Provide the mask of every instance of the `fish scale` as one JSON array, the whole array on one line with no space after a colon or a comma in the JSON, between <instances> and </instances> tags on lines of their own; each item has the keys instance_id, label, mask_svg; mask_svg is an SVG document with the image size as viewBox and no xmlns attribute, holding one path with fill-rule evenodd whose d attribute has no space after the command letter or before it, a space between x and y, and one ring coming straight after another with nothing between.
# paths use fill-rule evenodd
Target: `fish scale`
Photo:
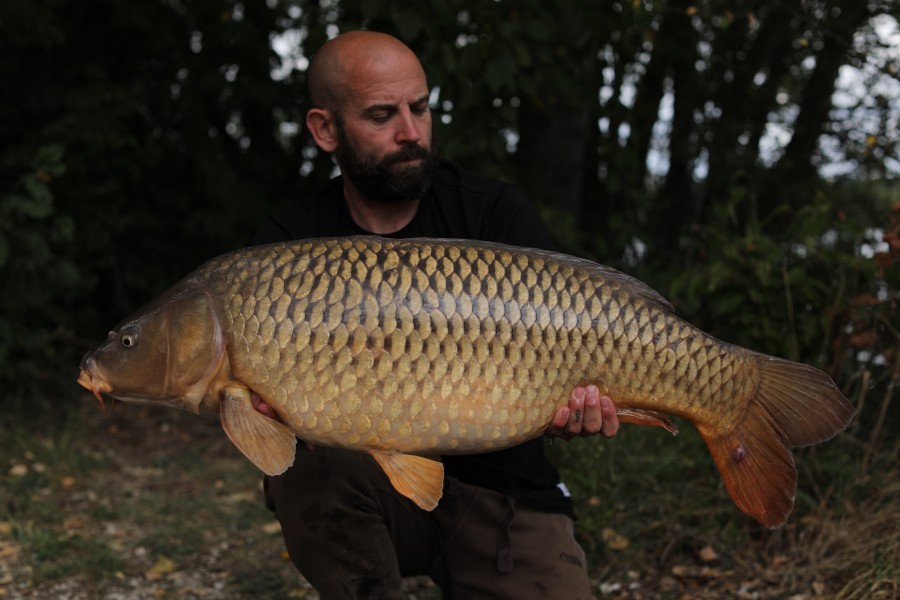
<instances>
[{"instance_id":1,"label":"fish scale","mask_svg":"<svg viewBox=\"0 0 900 600\"><path fill-rule=\"evenodd\" d=\"M726 391L716 368L709 374L706 348L715 342L690 338L690 354L663 363L662 377L645 377L648 366L690 332L666 323L672 315L632 299L618 281L598 280L564 262L487 247L474 248L450 243L420 247L404 241L372 241L343 239L273 247L268 256L232 257L234 263L277 265L266 269L236 268L234 277L209 279L215 297L246 298L244 305L224 303L225 330L234 331L230 343L245 350L230 357L237 378L263 370L268 376L253 388L282 402L286 422L314 443L335 444L348 432L355 432L365 444L408 452L438 451L445 454L489 450L527 439L546 428L553 408L564 402L571 387L589 381L599 382L602 392L630 399L635 407L675 393L678 378L666 377L666 363L688 380L703 380L695 400L685 398L684 412ZM749 372L735 356L732 369L744 373L737 388L746 391L754 386ZM288 315L300 315L312 330L307 333L285 320ZM492 406L501 402L523 406L511 419L509 411L494 411ZM402 435L397 422L415 420L408 437ZM344 401L348 398L394 398L393 402ZM212 264L207 272L213 276L220 268ZM373 424L360 433L359 424ZM244 325L253 318L260 326ZM733 403L741 399L728 392Z\"/></svg>"},{"instance_id":2,"label":"fish scale","mask_svg":"<svg viewBox=\"0 0 900 600\"><path fill-rule=\"evenodd\" d=\"M295 241L243 249L211 260L114 330L103 345L83 358L79 382L98 396L219 411L225 431L238 448L268 474L280 474L293 462L296 439L371 453L400 492L427 510L435 507L441 494L441 464L419 456L476 453L509 447L540 435L576 386L594 384L615 400L620 421L673 428L663 414L683 417L698 427L737 506L770 527L784 522L792 507L797 474L788 447L823 441L846 426L854 410L827 375L811 367L758 353L715 339L673 314L671 305L645 284L609 267L558 253L473 241L355 237ZM253 409L262 401L279 415L276 421Z\"/></svg>"}]
</instances>

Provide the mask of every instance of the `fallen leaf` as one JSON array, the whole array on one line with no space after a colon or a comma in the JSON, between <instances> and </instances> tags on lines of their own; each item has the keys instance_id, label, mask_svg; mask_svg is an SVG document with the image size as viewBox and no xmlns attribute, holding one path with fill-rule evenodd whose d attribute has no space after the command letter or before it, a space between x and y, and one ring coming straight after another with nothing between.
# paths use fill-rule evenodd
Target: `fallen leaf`
<instances>
[{"instance_id":1,"label":"fallen leaf","mask_svg":"<svg viewBox=\"0 0 900 600\"><path fill-rule=\"evenodd\" d=\"M155 564L145 574L145 578L153 580L158 579L174 571L175 569L175 564L171 560L164 556L160 556Z\"/></svg>"},{"instance_id":2,"label":"fallen leaf","mask_svg":"<svg viewBox=\"0 0 900 600\"><path fill-rule=\"evenodd\" d=\"M277 521L273 521L266 524L262 527L263 532L269 534L281 533L281 524Z\"/></svg>"},{"instance_id":3,"label":"fallen leaf","mask_svg":"<svg viewBox=\"0 0 900 600\"><path fill-rule=\"evenodd\" d=\"M660 590L664 592L674 592L680 587L678 582L675 578L668 576L663 576L659 582Z\"/></svg>"},{"instance_id":4,"label":"fallen leaf","mask_svg":"<svg viewBox=\"0 0 900 600\"><path fill-rule=\"evenodd\" d=\"M600 586L600 591L602 595L609 595L618 592L622 589L622 585L617 582L603 582Z\"/></svg>"},{"instance_id":5,"label":"fallen leaf","mask_svg":"<svg viewBox=\"0 0 900 600\"><path fill-rule=\"evenodd\" d=\"M10 522L4 522L0 522L0 535L10 535L12 532L12 526Z\"/></svg>"},{"instance_id":6,"label":"fallen leaf","mask_svg":"<svg viewBox=\"0 0 900 600\"><path fill-rule=\"evenodd\" d=\"M699 555L700 560L704 562L713 562L719 560L719 555L711 545L707 545L702 549L700 550Z\"/></svg>"},{"instance_id":7,"label":"fallen leaf","mask_svg":"<svg viewBox=\"0 0 900 600\"><path fill-rule=\"evenodd\" d=\"M76 479L70 476L66 476L61 478L60 483L61 487L65 489L70 489L76 485Z\"/></svg>"},{"instance_id":8,"label":"fallen leaf","mask_svg":"<svg viewBox=\"0 0 900 600\"><path fill-rule=\"evenodd\" d=\"M601 538L608 547L613 550L623 550L629 547L630 541L629 539L610 528L604 528L601 533Z\"/></svg>"},{"instance_id":9,"label":"fallen leaf","mask_svg":"<svg viewBox=\"0 0 900 600\"><path fill-rule=\"evenodd\" d=\"M73 516L64 520L62 524L62 529L66 531L72 530L83 529L86 525L84 519L78 516Z\"/></svg>"},{"instance_id":10,"label":"fallen leaf","mask_svg":"<svg viewBox=\"0 0 900 600\"><path fill-rule=\"evenodd\" d=\"M20 477L25 475L29 472L27 465L21 464L14 464L9 471L9 475L13 477Z\"/></svg>"},{"instance_id":11,"label":"fallen leaf","mask_svg":"<svg viewBox=\"0 0 900 600\"><path fill-rule=\"evenodd\" d=\"M724 572L720 569L706 566L699 567L690 565L675 565L671 571L672 575L682 578L716 579L722 577L726 574L731 573L730 571Z\"/></svg>"},{"instance_id":12,"label":"fallen leaf","mask_svg":"<svg viewBox=\"0 0 900 600\"><path fill-rule=\"evenodd\" d=\"M20 553L21 549L19 545L14 542L10 543L4 543L0 544L0 558L6 559L7 558L16 556Z\"/></svg>"}]
</instances>

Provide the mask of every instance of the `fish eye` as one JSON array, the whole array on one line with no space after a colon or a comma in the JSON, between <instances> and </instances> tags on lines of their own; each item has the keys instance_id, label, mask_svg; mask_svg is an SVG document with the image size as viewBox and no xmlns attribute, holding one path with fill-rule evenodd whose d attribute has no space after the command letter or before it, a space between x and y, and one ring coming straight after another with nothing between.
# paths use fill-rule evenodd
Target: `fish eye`
<instances>
[{"instance_id":1,"label":"fish eye","mask_svg":"<svg viewBox=\"0 0 900 600\"><path fill-rule=\"evenodd\" d=\"M138 338L137 332L133 330L128 330L122 332L120 336L120 342L121 346L127 349L134 347L137 344Z\"/></svg>"}]
</instances>

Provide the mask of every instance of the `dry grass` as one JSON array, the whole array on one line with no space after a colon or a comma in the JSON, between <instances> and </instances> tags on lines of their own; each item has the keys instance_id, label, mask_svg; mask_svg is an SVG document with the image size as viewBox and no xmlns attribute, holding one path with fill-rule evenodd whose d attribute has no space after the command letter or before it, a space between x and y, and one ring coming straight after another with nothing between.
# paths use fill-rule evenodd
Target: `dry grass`
<instances>
[{"instance_id":1,"label":"dry grass","mask_svg":"<svg viewBox=\"0 0 900 600\"><path fill-rule=\"evenodd\" d=\"M44 425L15 422L0 432L0 598L142 599L159 598L317 598L285 557L278 527L261 502L258 472L228 443L216 421L176 411L118 406L113 416L102 416L85 397L78 397L79 407L62 423ZM739 513L724 492L701 441L686 429L676 440L655 431L626 429L613 441L584 440L552 446L565 465L564 476L579 499L579 537L589 553L597 598L786 598L794 600L896 598L900 585L900 468L895 463L896 453L878 449L868 452L850 434L798 456L801 478L797 507L787 525L770 533ZM409 581L412 598L437 597L425 580ZM866 471L860 470L863 455L869 456Z\"/></svg>"}]
</instances>

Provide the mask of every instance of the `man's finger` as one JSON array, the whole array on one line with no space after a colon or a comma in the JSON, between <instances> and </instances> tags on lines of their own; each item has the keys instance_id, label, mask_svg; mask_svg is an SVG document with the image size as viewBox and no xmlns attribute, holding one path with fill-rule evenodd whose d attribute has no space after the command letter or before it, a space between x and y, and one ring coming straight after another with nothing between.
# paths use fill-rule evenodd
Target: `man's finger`
<instances>
[{"instance_id":1,"label":"man's finger","mask_svg":"<svg viewBox=\"0 0 900 600\"><path fill-rule=\"evenodd\" d=\"M584 417L585 399L585 388L580 386L574 389L570 395L568 408L570 413L567 428L564 436L568 439L581 434Z\"/></svg>"},{"instance_id":2,"label":"man's finger","mask_svg":"<svg viewBox=\"0 0 900 600\"><path fill-rule=\"evenodd\" d=\"M613 437L617 432L620 425L615 406L611 398L603 395L600 399L600 411L602 414L602 425L599 433L605 437Z\"/></svg>"},{"instance_id":3,"label":"man's finger","mask_svg":"<svg viewBox=\"0 0 900 600\"><path fill-rule=\"evenodd\" d=\"M551 437L559 437L563 432L569 420L570 412L569 408L566 406L562 406L557 409L545 433L547 435Z\"/></svg>"},{"instance_id":4,"label":"man's finger","mask_svg":"<svg viewBox=\"0 0 900 600\"><path fill-rule=\"evenodd\" d=\"M605 421L601 406L601 399L599 390L595 385L590 385L585 389L584 412L582 435L593 435L601 432Z\"/></svg>"}]
</instances>

